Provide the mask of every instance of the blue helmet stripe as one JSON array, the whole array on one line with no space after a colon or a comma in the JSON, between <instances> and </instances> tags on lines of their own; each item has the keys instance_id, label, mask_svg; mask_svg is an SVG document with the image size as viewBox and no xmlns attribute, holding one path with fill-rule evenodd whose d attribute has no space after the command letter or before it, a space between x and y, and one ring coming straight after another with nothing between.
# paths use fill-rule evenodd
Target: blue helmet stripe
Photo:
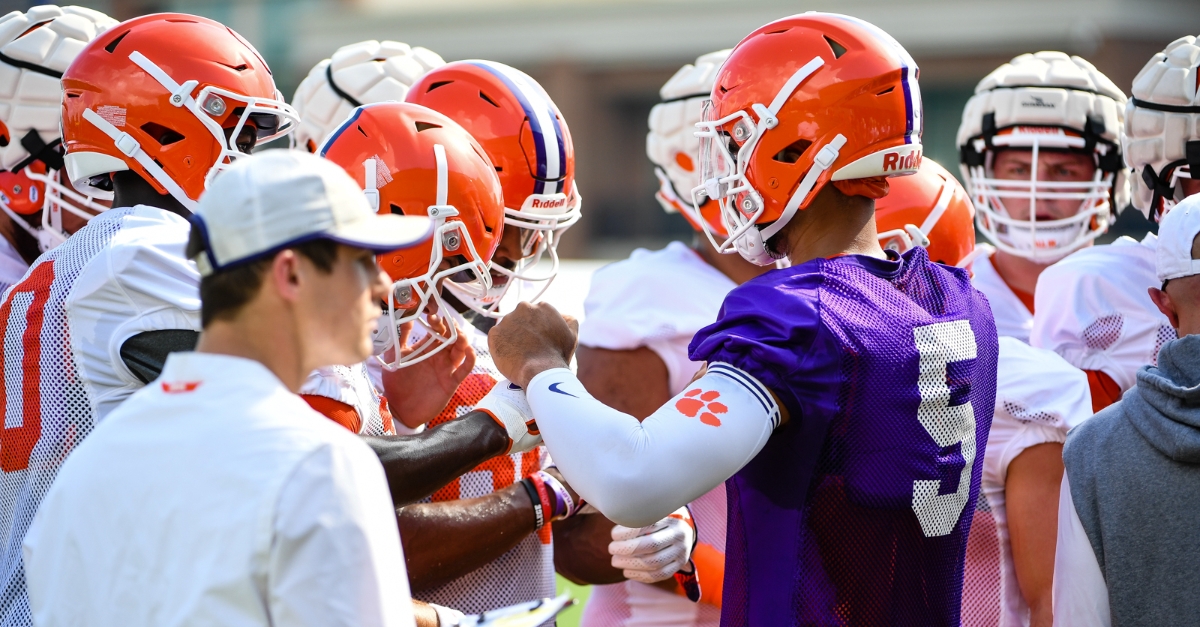
<instances>
[{"instance_id":1,"label":"blue helmet stripe","mask_svg":"<svg viewBox=\"0 0 1200 627\"><path fill-rule=\"evenodd\" d=\"M487 61L470 61L471 64L486 70L501 80L521 105L529 121L534 140L537 164L535 176L539 179L535 187L535 193L544 194L554 193L562 184L565 157L562 139L563 134L554 108L545 92L527 75L508 66Z\"/></svg>"}]
</instances>

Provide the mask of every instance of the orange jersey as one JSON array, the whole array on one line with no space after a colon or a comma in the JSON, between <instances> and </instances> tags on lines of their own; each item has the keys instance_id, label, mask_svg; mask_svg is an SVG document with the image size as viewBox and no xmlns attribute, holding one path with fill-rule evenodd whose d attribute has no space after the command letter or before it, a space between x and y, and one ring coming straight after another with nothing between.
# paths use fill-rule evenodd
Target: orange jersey
<instances>
[{"instance_id":1,"label":"orange jersey","mask_svg":"<svg viewBox=\"0 0 1200 627\"><path fill-rule=\"evenodd\" d=\"M513 604L554 596L555 588L551 527L548 523L538 532L525 538L512 549L494 561L462 577L438 587L416 592L414 599L451 607L470 614ZM438 502L481 497L513 484L551 464L545 447L540 446L527 452L497 456L479 465L434 493L428 500ZM488 351L486 334L476 329L459 316L454 316L461 333L467 333L477 357L474 369L459 387L444 410L428 426L436 426L466 414L485 396L502 376L496 368Z\"/></svg>"}]
</instances>

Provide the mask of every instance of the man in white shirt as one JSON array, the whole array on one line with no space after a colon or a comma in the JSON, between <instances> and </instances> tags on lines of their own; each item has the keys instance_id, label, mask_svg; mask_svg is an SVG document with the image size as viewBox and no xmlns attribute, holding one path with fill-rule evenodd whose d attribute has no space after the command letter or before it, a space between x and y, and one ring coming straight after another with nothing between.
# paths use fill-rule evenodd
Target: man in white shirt
<instances>
[{"instance_id":1,"label":"man in white shirt","mask_svg":"<svg viewBox=\"0 0 1200 627\"><path fill-rule=\"evenodd\" d=\"M1193 625L1200 609L1193 583L1200 577L1200 551L1195 539L1200 482L1196 464L1200 461L1200 394L1195 383L1200 379L1200 195L1184 199L1163 217L1156 252L1156 273L1163 287L1148 290L1152 299L1180 336L1163 344L1155 366L1145 366L1137 372L1137 384L1119 400L1071 432L1064 447L1065 472L1061 488L1058 538L1053 589L1055 625L1105 627L1112 625Z\"/></svg>"},{"instance_id":2,"label":"man in white shirt","mask_svg":"<svg viewBox=\"0 0 1200 627\"><path fill-rule=\"evenodd\" d=\"M371 351L370 335L388 286L374 253L409 247L432 234L426 217L376 216L354 181L335 165L302 152L270 151L238 162L213 181L194 218L188 253L201 270L201 334L196 352L171 354L159 379L131 396L66 460L27 536L24 548L33 617L38 625L350 625L414 625L402 552L384 475L378 459L360 439L312 410L295 392L314 367L361 362Z\"/></svg>"}]
</instances>

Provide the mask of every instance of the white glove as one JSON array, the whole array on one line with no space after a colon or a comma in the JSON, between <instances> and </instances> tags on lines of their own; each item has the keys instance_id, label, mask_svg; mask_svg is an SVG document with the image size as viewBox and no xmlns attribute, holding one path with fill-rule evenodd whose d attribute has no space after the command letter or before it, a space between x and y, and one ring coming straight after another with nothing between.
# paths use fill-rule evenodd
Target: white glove
<instances>
[{"instance_id":1,"label":"white glove","mask_svg":"<svg viewBox=\"0 0 1200 627\"><path fill-rule=\"evenodd\" d=\"M511 442L509 453L518 453L528 451L541 444L542 440L523 389L505 379L497 382L489 392L476 404L475 409L486 412L505 428Z\"/></svg>"},{"instance_id":2,"label":"white glove","mask_svg":"<svg viewBox=\"0 0 1200 627\"><path fill-rule=\"evenodd\" d=\"M632 528L616 525L612 531L613 542L609 545L612 567L622 570L627 579L649 584L668 579L688 565L696 538L696 531L687 508L683 507L667 517L650 526L639 528Z\"/></svg>"}]
</instances>

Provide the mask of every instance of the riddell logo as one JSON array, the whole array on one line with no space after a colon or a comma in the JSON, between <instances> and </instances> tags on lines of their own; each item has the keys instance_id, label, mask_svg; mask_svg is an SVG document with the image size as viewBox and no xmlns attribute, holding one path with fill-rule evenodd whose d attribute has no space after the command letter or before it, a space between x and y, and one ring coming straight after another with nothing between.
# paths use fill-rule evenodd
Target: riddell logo
<instances>
[{"instance_id":1,"label":"riddell logo","mask_svg":"<svg viewBox=\"0 0 1200 627\"><path fill-rule=\"evenodd\" d=\"M721 403L717 402L721 394L715 390L705 392L697 388L689 391L675 405L676 409L685 415L691 418L699 417L700 421L704 424L712 426L720 426L721 422L716 414L724 414L728 412L728 407Z\"/></svg>"},{"instance_id":2,"label":"riddell logo","mask_svg":"<svg viewBox=\"0 0 1200 627\"><path fill-rule=\"evenodd\" d=\"M532 199L531 208L546 209L561 208L565 206L566 202L566 198L562 198L554 200L550 200Z\"/></svg>"},{"instance_id":3,"label":"riddell logo","mask_svg":"<svg viewBox=\"0 0 1200 627\"><path fill-rule=\"evenodd\" d=\"M888 153L883 156L883 171L893 171L908 170L917 168L921 165L922 155L921 151L915 151L906 155L902 155L895 153Z\"/></svg>"},{"instance_id":4,"label":"riddell logo","mask_svg":"<svg viewBox=\"0 0 1200 627\"><path fill-rule=\"evenodd\" d=\"M161 387L164 392L170 394L185 393L195 391L201 383L200 381L188 382L167 382L165 381L161 383Z\"/></svg>"},{"instance_id":5,"label":"riddell logo","mask_svg":"<svg viewBox=\"0 0 1200 627\"><path fill-rule=\"evenodd\" d=\"M1030 101L1020 103L1022 107L1054 108L1055 108L1055 104L1045 102L1040 96L1030 96Z\"/></svg>"}]
</instances>

